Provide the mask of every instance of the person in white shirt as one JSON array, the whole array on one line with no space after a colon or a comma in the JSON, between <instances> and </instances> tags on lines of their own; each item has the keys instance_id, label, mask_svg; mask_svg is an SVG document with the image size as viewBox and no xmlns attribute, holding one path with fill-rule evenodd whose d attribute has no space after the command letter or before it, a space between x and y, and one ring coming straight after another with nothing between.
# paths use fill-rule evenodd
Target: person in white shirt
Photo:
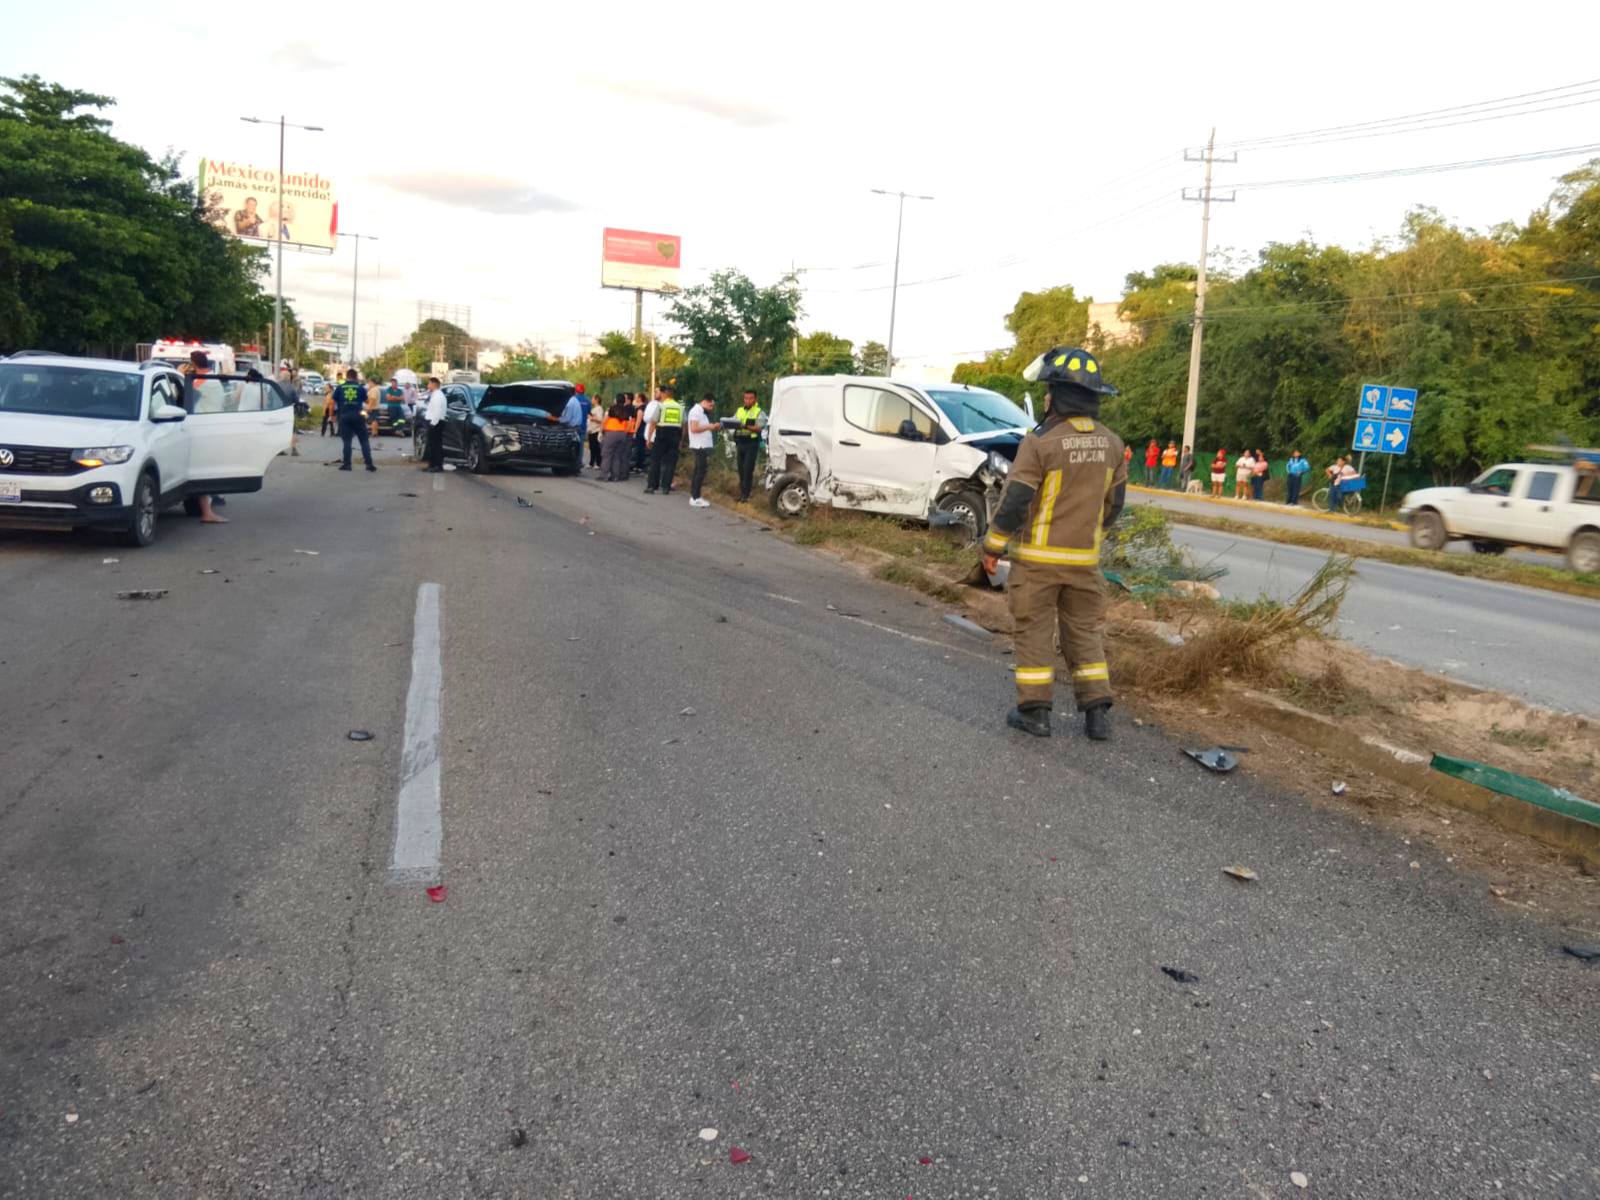
<instances>
[{"instance_id":1,"label":"person in white shirt","mask_svg":"<svg viewBox=\"0 0 1600 1200\"><path fill-rule=\"evenodd\" d=\"M426 470L431 473L441 473L443 469L443 444L442 435L447 405L438 377L430 377L428 381L429 390L423 416L427 426L425 452Z\"/></svg>"},{"instance_id":2,"label":"person in white shirt","mask_svg":"<svg viewBox=\"0 0 1600 1200\"><path fill-rule=\"evenodd\" d=\"M712 415L715 401L713 394L707 393L702 398L700 404L690 409L687 418L688 442L693 458L690 505L699 508L711 507L710 502L702 498L701 492L707 474L714 441L714 427Z\"/></svg>"},{"instance_id":3,"label":"person in white shirt","mask_svg":"<svg viewBox=\"0 0 1600 1200\"><path fill-rule=\"evenodd\" d=\"M1236 461L1235 468L1235 479L1236 483L1234 499L1248 499L1248 492L1255 465L1255 458L1250 451L1246 449Z\"/></svg>"}]
</instances>

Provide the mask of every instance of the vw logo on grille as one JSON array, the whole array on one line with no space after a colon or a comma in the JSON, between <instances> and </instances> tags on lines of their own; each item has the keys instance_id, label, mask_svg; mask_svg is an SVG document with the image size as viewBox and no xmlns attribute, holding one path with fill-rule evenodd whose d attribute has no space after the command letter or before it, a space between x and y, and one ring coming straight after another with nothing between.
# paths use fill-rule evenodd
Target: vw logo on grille
<instances>
[{"instance_id":1,"label":"vw logo on grille","mask_svg":"<svg viewBox=\"0 0 1600 1200\"><path fill-rule=\"evenodd\" d=\"M0 466L9 466L13 464L15 456L11 450L0 446Z\"/></svg>"}]
</instances>

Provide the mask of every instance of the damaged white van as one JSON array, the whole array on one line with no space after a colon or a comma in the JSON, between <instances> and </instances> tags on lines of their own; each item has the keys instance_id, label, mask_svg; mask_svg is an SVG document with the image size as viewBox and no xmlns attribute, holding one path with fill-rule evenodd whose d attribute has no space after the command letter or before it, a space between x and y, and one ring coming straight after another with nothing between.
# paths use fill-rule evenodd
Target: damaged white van
<instances>
[{"instance_id":1,"label":"damaged white van","mask_svg":"<svg viewBox=\"0 0 1600 1200\"><path fill-rule=\"evenodd\" d=\"M768 465L765 483L774 510L782 516L798 516L812 503L936 522L941 519L966 525L974 538L982 536L999 501L1005 479L1023 437L1035 424L1027 411L999 393L961 384L915 384L878 377L842 376L794 376L776 380L768 417Z\"/></svg>"}]
</instances>

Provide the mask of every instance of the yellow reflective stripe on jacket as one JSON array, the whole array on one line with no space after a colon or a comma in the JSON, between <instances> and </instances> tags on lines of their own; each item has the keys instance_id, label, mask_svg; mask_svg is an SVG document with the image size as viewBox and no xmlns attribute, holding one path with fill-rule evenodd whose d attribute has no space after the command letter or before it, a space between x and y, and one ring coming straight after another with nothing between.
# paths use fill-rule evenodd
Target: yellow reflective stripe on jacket
<instances>
[{"instance_id":1,"label":"yellow reflective stripe on jacket","mask_svg":"<svg viewBox=\"0 0 1600 1200\"><path fill-rule=\"evenodd\" d=\"M998 555L1003 553L1009 540L1007 536L991 528L983 540L983 548L989 553Z\"/></svg>"},{"instance_id":2,"label":"yellow reflective stripe on jacket","mask_svg":"<svg viewBox=\"0 0 1600 1200\"><path fill-rule=\"evenodd\" d=\"M1080 549L1058 548L1028 543L1012 546L1011 556L1021 561L1049 565L1082 566L1097 566L1099 561L1098 548Z\"/></svg>"},{"instance_id":3,"label":"yellow reflective stripe on jacket","mask_svg":"<svg viewBox=\"0 0 1600 1200\"><path fill-rule=\"evenodd\" d=\"M1097 553L1101 545L1105 531L1103 499L1101 511L1096 520L1096 529L1094 545ZM1106 485L1105 494L1109 494L1113 486L1115 471L1114 467L1108 467L1106 471Z\"/></svg>"},{"instance_id":4,"label":"yellow reflective stripe on jacket","mask_svg":"<svg viewBox=\"0 0 1600 1200\"><path fill-rule=\"evenodd\" d=\"M1082 664L1073 670L1072 677L1076 680L1109 680L1108 664L1104 662Z\"/></svg>"},{"instance_id":5,"label":"yellow reflective stripe on jacket","mask_svg":"<svg viewBox=\"0 0 1600 1200\"><path fill-rule=\"evenodd\" d=\"M1017 667L1014 671L1016 682L1025 685L1039 685L1053 683L1055 676L1054 667L1025 668Z\"/></svg>"},{"instance_id":6,"label":"yellow reflective stripe on jacket","mask_svg":"<svg viewBox=\"0 0 1600 1200\"><path fill-rule=\"evenodd\" d=\"M1028 541L1033 544L1042 546L1047 544L1056 500L1059 495L1063 473L1062 469L1056 469L1046 473L1037 501L1038 506L1036 515Z\"/></svg>"}]
</instances>

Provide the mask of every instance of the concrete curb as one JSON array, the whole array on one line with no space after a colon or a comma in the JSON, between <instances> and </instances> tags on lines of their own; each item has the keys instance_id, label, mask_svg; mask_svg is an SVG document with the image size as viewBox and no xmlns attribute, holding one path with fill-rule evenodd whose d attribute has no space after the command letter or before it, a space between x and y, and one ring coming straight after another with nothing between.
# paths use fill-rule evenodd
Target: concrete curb
<instances>
[{"instance_id":1,"label":"concrete curb","mask_svg":"<svg viewBox=\"0 0 1600 1200\"><path fill-rule=\"evenodd\" d=\"M1527 836L1579 859L1589 868L1600 870L1600 828L1431 770L1431 756L1341 728L1337 722L1264 693L1244 689L1226 692L1227 703L1238 713L1309 748L1333 753L1396 783L1451 806L1483 816L1503 829Z\"/></svg>"},{"instance_id":2,"label":"concrete curb","mask_svg":"<svg viewBox=\"0 0 1600 1200\"><path fill-rule=\"evenodd\" d=\"M1164 489L1148 485L1129 483L1128 491L1178 497L1186 501L1198 501L1206 504L1259 512L1274 512L1364 528L1386 528L1399 532L1406 532L1409 526L1391 521L1379 526L1340 514L1329 513L1305 506L1292 507L1271 501L1236 500L1230 497L1193 496L1170 489Z\"/></svg>"}]
</instances>

